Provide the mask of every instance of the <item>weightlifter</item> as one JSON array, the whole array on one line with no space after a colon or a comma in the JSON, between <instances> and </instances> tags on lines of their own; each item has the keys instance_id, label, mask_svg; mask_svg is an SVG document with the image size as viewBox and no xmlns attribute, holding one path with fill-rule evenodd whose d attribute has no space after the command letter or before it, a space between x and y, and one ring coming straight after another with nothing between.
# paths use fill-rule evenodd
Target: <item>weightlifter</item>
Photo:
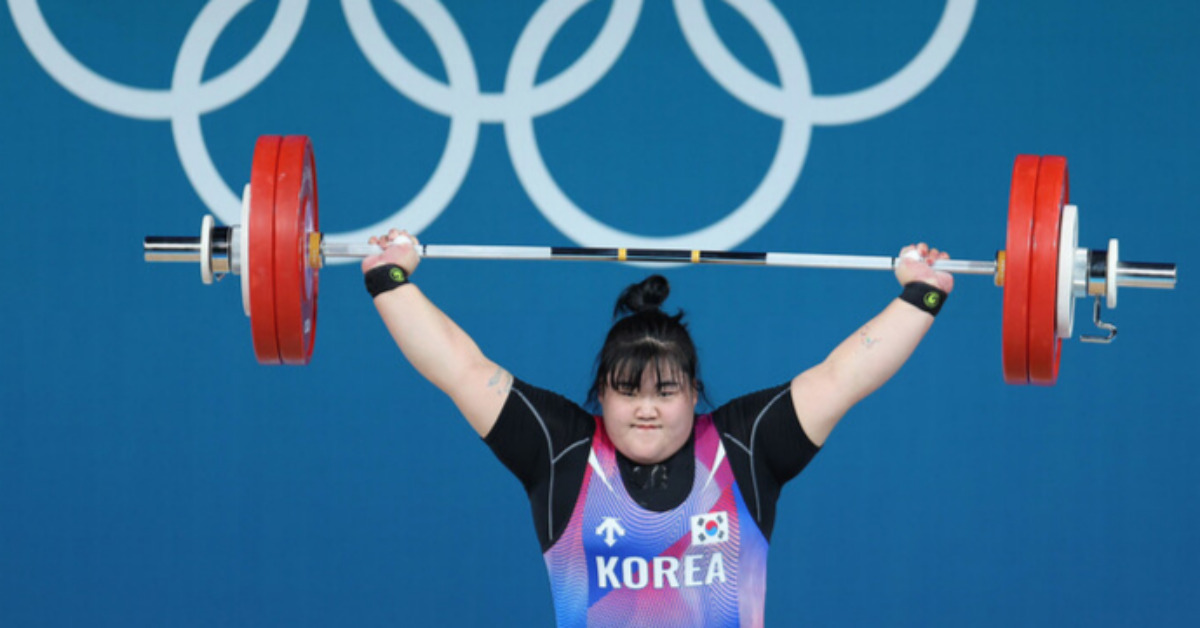
<instances>
[{"instance_id":1,"label":"weightlifter","mask_svg":"<svg viewBox=\"0 0 1200 628\"><path fill-rule=\"evenodd\" d=\"M782 485L797 475L812 458L844 414L894 375L924 337L954 283L952 275L930 267L949 255L921 244L904 247L895 270L902 294L833 350L825 360L784 383L733 400L708 413L696 414L704 389L696 352L681 311L671 315L661 308L670 291L667 280L657 274L626 288L616 302L614 321L596 361L595 376L584 407L519 379L486 357L472 339L410 282L420 262L412 235L394 230L370 241L384 249L361 262L367 287L383 320L403 354L421 374L450 397L474 429L525 488L548 571L559 626L763 626L767 551Z\"/></svg>"}]
</instances>

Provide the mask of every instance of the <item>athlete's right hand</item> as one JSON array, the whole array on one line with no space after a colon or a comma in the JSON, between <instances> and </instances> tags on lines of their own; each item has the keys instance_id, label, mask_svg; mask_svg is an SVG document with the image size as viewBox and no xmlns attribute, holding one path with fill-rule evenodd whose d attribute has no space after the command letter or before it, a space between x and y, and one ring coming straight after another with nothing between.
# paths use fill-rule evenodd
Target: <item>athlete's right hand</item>
<instances>
[{"instance_id":1,"label":"athlete's right hand","mask_svg":"<svg viewBox=\"0 0 1200 628\"><path fill-rule=\"evenodd\" d=\"M369 243L380 246L381 250L378 254L366 257L362 262L361 270L364 274L375 267L386 264L394 264L402 267L408 276L412 276L420 262L420 257L415 247L419 244L416 237L406 231L392 229L383 237L371 237Z\"/></svg>"}]
</instances>

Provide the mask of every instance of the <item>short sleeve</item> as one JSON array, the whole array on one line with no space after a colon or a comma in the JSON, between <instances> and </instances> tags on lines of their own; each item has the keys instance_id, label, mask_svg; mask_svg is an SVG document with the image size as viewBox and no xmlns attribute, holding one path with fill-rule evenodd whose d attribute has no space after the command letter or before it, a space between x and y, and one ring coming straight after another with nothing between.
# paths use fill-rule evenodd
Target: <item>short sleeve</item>
<instances>
[{"instance_id":1,"label":"short sleeve","mask_svg":"<svg viewBox=\"0 0 1200 628\"><path fill-rule=\"evenodd\" d=\"M776 503L784 484L799 475L820 449L803 431L795 411L789 382L740 397L721 406L713 412L713 420L726 445L731 466L747 504L764 534L769 540L773 527Z\"/></svg>"},{"instance_id":2,"label":"short sleeve","mask_svg":"<svg viewBox=\"0 0 1200 628\"><path fill-rule=\"evenodd\" d=\"M515 380L507 400L495 424L484 440L501 462L521 481L529 500L535 529L543 550L547 550L562 533L569 519L585 475L590 442L596 429L594 418L577 404L555 393Z\"/></svg>"},{"instance_id":3,"label":"short sleeve","mask_svg":"<svg viewBox=\"0 0 1200 628\"><path fill-rule=\"evenodd\" d=\"M591 416L577 404L553 392L536 387L515 378L512 389L495 424L484 440L499 460L527 487L538 482L541 476L548 472L551 458L568 445L591 435L594 429L594 422Z\"/></svg>"}]
</instances>

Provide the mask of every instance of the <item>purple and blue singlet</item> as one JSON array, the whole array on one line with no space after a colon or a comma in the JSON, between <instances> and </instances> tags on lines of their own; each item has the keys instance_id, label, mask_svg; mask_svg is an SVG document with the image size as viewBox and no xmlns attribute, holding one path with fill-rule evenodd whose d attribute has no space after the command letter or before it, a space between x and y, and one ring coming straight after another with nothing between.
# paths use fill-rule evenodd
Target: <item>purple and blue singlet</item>
<instances>
[{"instance_id":1,"label":"purple and blue singlet","mask_svg":"<svg viewBox=\"0 0 1200 628\"><path fill-rule=\"evenodd\" d=\"M628 493L618 471L617 453L598 419L581 491L566 529L544 556L551 582L559 627L612 626L669 627L755 627L763 625L768 543L747 508L710 414L698 417L695 432L695 471L690 494L679 506L664 512L653 512L638 505Z\"/></svg>"}]
</instances>

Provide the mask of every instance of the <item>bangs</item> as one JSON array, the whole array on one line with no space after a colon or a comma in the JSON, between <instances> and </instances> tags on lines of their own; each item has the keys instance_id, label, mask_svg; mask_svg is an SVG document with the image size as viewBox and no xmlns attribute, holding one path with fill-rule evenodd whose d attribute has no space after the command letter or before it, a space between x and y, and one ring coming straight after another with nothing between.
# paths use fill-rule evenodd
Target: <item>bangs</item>
<instances>
[{"instance_id":1,"label":"bangs","mask_svg":"<svg viewBox=\"0 0 1200 628\"><path fill-rule=\"evenodd\" d=\"M637 344L607 366L604 382L607 388L636 390L641 387L643 378L648 369L653 373L655 381L661 386L663 382L673 382L681 388L691 388L691 378L686 367L681 363L681 356L673 354L669 347L648 340Z\"/></svg>"}]
</instances>

